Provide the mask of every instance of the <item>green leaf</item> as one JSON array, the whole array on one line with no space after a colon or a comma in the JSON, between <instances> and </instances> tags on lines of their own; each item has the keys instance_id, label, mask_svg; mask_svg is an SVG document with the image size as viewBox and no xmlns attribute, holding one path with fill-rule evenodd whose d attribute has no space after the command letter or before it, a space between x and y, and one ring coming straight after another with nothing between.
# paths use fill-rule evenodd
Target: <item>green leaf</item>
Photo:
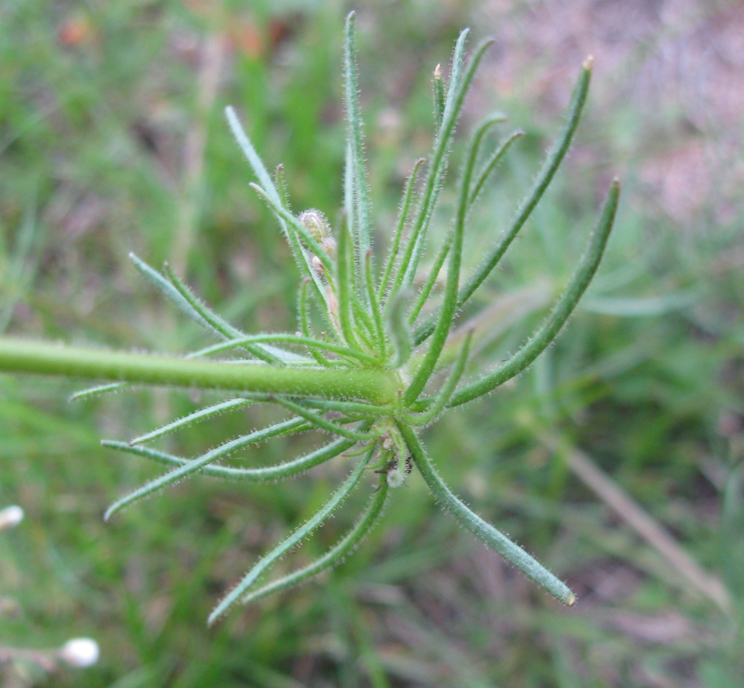
<instances>
[{"instance_id":1,"label":"green leaf","mask_svg":"<svg viewBox=\"0 0 744 688\"><path fill-rule=\"evenodd\" d=\"M364 473L366 467L375 449L374 444L346 480L331 498L316 514L267 554L262 557L237 585L217 606L207 619L210 626L242 597L249 588L261 575L267 569L319 527L328 516L340 505L356 486Z\"/></svg>"}]
</instances>

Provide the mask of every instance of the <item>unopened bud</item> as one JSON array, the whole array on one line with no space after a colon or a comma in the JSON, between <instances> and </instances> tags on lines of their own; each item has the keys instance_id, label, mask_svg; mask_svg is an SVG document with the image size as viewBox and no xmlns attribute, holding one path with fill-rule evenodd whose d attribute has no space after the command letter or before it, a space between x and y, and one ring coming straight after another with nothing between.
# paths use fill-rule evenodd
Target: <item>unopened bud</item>
<instances>
[{"instance_id":1,"label":"unopened bud","mask_svg":"<svg viewBox=\"0 0 744 688\"><path fill-rule=\"evenodd\" d=\"M89 638L77 638L68 641L59 651L59 657L68 664L75 667L82 668L93 666L99 660L100 652L97 642Z\"/></svg>"},{"instance_id":2,"label":"unopened bud","mask_svg":"<svg viewBox=\"0 0 744 688\"><path fill-rule=\"evenodd\" d=\"M330 258L335 258L336 250L336 242L332 235L322 240L321 246Z\"/></svg>"},{"instance_id":3,"label":"unopened bud","mask_svg":"<svg viewBox=\"0 0 744 688\"><path fill-rule=\"evenodd\" d=\"M0 510L0 530L9 529L15 527L23 520L24 512L20 506L14 505Z\"/></svg>"},{"instance_id":4,"label":"unopened bud","mask_svg":"<svg viewBox=\"0 0 744 688\"><path fill-rule=\"evenodd\" d=\"M326 218L322 212L315 209L304 211L298 218L299 222L307 229L309 233L316 241L321 242L331 236L331 228Z\"/></svg>"},{"instance_id":5,"label":"unopened bud","mask_svg":"<svg viewBox=\"0 0 744 688\"><path fill-rule=\"evenodd\" d=\"M316 256L312 256L310 263L312 268L321 278L325 277L324 267L320 259Z\"/></svg>"}]
</instances>

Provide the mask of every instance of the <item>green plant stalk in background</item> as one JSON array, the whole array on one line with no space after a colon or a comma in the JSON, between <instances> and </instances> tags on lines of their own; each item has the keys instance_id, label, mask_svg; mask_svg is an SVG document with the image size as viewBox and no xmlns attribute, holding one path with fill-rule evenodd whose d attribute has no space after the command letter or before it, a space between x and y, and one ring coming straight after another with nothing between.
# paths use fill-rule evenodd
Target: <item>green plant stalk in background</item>
<instances>
[{"instance_id":1,"label":"green plant stalk in background","mask_svg":"<svg viewBox=\"0 0 744 688\"><path fill-rule=\"evenodd\" d=\"M416 162L405 189L391 248L380 269L373 248L372 210L367 178L356 77L355 19L352 12L346 22L344 60L345 94L348 129L342 225L333 231L320 211L293 212L287 198L281 165L272 178L230 107L227 120L258 181L252 187L274 215L303 277L300 292L300 334L246 335L205 306L166 264L162 274L132 255L136 268L186 315L223 341L180 358L72 347L0 337L0 370L11 373L32 373L115 381L74 395L79 398L135 384L165 385L220 390L239 394L124 443L108 441L103 445L161 463L171 470L112 505L105 517L196 472L237 481L257 482L291 477L342 454L354 457L356 468L317 513L261 559L211 613L210 624L237 602L249 602L307 579L347 557L376 523L390 495L416 467L440 505L465 527L562 602L572 606L576 599L568 587L535 559L465 505L441 479L420 440L418 429L434 422L447 409L481 397L522 372L555 339L594 276L613 224L619 196L619 182L613 181L599 219L577 268L540 329L507 359L472 382L459 386L463 375L485 365L471 356L474 328L466 326L467 335L452 336L458 312L488 278L541 199L568 150L587 97L592 65L590 58L583 65L563 128L514 218L471 276L462 277L462 259L470 210L490 175L521 132L508 135L494 151L486 151L486 132L504 118L492 115L475 133L467 149L451 228L439 247L429 275L421 275L418 267L427 247L431 224L446 175L456 123L468 89L490 41L484 41L465 61L466 29L457 40L448 84L437 67L434 74L435 141L421 186L416 185L424 160ZM197 458L187 459L143 446L147 442L224 412L254 403L277 404L291 414L288 419L224 443ZM311 564L262 586L258 580L278 560L318 528L362 481L369 468L375 471L377 484L364 514L339 542ZM322 448L275 466L247 469L215 465L217 461L235 451L271 438L314 429L330 432L336 437ZM442 293L435 288L440 270L447 266ZM449 367L447 378L436 388L435 373ZM319 335L312 332L322 322Z\"/></svg>"}]
</instances>

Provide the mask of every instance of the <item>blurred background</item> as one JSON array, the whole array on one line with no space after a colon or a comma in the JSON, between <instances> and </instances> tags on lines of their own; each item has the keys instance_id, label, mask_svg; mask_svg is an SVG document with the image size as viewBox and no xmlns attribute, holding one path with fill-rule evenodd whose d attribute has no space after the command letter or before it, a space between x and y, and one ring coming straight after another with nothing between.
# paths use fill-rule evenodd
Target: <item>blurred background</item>
<instances>
[{"instance_id":1,"label":"blurred background","mask_svg":"<svg viewBox=\"0 0 744 688\"><path fill-rule=\"evenodd\" d=\"M5 376L0 379L0 506L20 504L27 520L0 536L0 648L55 648L74 636L92 636L102 648L96 667L47 672L31 662L0 665L0 679L6 686L255 686L259 688L428 686L722 688L744 685L741 654L744 576L744 363L741 127L744 113L744 3L722 0L449 1L391 0L364 4L314 0L190 2L5 0L0 12L0 332L76 343L180 353L209 342L142 280L126 257L131 250L155 266L167 259L217 311L247 331L295 329L297 275L275 225L247 186L253 176L224 124L223 107L234 104L269 168L284 162L294 209L318 208L335 218L340 204L344 132L340 69L343 20L348 9L358 9L360 76L372 186L380 237L390 234L405 176L432 140L431 75L436 63L447 64L460 29L473 27L472 44L489 34L497 37L466 104L460 132L495 109L524 131L474 216L467 266L472 266L509 219L559 128L581 61L592 53L596 69L588 108L564 169L501 267L478 294L494 320L487 361L501 359L533 330L572 270L612 176L625 184L618 221L596 281L557 343L511 385L449 416L426 433L426 442L444 476L473 508L510 534L572 586L580 601L571 611L554 602L442 514L415 475L356 554L328 576L232 613L213 630L204 623L211 608L261 553L320 506L346 469L333 464L286 484L237 487L198 477L134 507L106 526L101 519L105 506L159 471L99 446L100 438L126 440L212 400L192 393L143 390L67 404L73 383ZM189 457L261 423L261 411L233 413L174 437L163 447ZM318 535L279 564L282 571L304 564L341 536L367 497L360 492ZM308 448L295 440L273 440L247 458L269 465ZM452 183L441 205L451 208Z\"/></svg>"}]
</instances>

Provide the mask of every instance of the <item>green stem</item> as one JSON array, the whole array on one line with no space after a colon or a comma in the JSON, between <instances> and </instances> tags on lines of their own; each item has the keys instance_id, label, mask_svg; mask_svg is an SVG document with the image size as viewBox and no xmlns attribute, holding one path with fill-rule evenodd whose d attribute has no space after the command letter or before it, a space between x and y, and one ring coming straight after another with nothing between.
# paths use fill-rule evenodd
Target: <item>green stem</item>
<instances>
[{"instance_id":1,"label":"green stem","mask_svg":"<svg viewBox=\"0 0 744 688\"><path fill-rule=\"evenodd\" d=\"M237 391L273 393L341 399L359 399L378 404L388 404L395 400L398 386L396 376L391 372L380 370L347 370L281 367L276 367L248 362L240 364L190 360L61 345L10 338L0 338L0 372L50 375L77 378L124 381L143 384L168 385Z\"/></svg>"}]
</instances>

